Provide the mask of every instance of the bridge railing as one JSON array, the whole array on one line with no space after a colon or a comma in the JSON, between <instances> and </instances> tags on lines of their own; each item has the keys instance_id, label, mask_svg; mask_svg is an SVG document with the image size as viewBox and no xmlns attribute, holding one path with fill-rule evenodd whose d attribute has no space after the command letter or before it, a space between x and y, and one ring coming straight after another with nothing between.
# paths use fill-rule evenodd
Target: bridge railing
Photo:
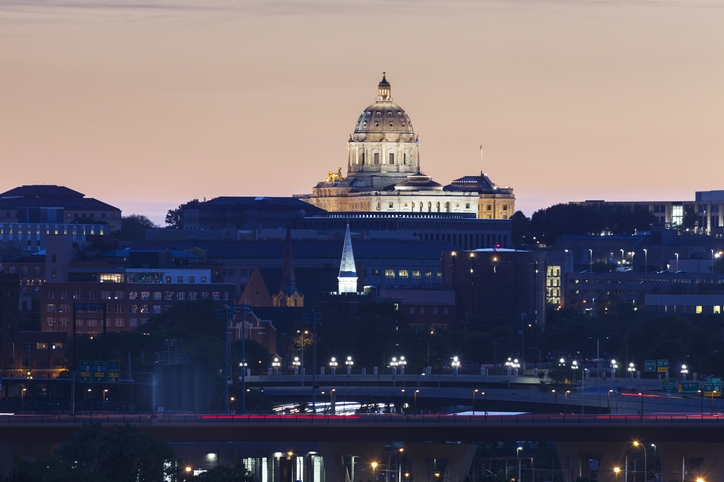
<instances>
[{"instance_id":1,"label":"bridge railing","mask_svg":"<svg viewBox=\"0 0 724 482\"><path fill-rule=\"evenodd\" d=\"M199 414L166 414L153 417L148 414L8 414L0 415L0 426L22 424L67 424L78 425L90 422L96 422L110 424L166 424L170 425L185 424L368 424L443 424L506 425L515 424L538 425L585 424L612 424L623 425L630 424L683 423L687 424L706 423L724 423L724 414L719 413L705 414L679 413L643 415L592 415L546 414L487 415L483 413L474 415L442 414L368 414L345 416L321 415L278 415L260 414L238 415L203 413Z\"/></svg>"}]
</instances>

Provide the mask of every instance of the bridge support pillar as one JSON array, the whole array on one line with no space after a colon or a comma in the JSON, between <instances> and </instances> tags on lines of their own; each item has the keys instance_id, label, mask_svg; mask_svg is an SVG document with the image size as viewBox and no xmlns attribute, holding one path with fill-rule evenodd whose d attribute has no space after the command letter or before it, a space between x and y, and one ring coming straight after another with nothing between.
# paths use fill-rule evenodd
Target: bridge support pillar
<instances>
[{"instance_id":1,"label":"bridge support pillar","mask_svg":"<svg viewBox=\"0 0 724 482\"><path fill-rule=\"evenodd\" d=\"M691 482L695 481L700 477L707 482L724 478L724 443L690 442L678 442L676 443L665 443L657 444L657 450L662 466L654 467L656 471L664 475L664 480L668 482L675 482L680 481ZM650 479L655 472L649 467Z\"/></svg>"},{"instance_id":2,"label":"bridge support pillar","mask_svg":"<svg viewBox=\"0 0 724 482\"><path fill-rule=\"evenodd\" d=\"M410 464L412 480L416 482L460 482L465 481L469 473L477 447L473 444L450 444L428 443L405 443L405 456Z\"/></svg>"},{"instance_id":3,"label":"bridge support pillar","mask_svg":"<svg viewBox=\"0 0 724 482\"><path fill-rule=\"evenodd\" d=\"M325 480L329 481L352 482L373 480L372 462L376 462L380 465L383 461L379 459L384 450L384 443L345 442L339 443L319 443L319 453L324 460Z\"/></svg>"},{"instance_id":4,"label":"bridge support pillar","mask_svg":"<svg viewBox=\"0 0 724 482\"><path fill-rule=\"evenodd\" d=\"M564 482L573 482L580 477L598 480L600 482L625 482L623 473L624 469L623 465L625 456L630 447L628 443L602 442L555 442ZM619 467L621 471L617 478L614 467Z\"/></svg>"}]
</instances>

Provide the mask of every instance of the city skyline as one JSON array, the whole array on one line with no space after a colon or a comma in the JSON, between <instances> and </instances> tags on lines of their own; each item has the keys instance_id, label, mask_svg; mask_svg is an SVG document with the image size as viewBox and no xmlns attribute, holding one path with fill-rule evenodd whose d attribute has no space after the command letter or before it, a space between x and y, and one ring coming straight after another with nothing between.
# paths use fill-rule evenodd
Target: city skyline
<instances>
[{"instance_id":1,"label":"city skyline","mask_svg":"<svg viewBox=\"0 0 724 482\"><path fill-rule=\"evenodd\" d=\"M144 214L162 225L165 212L193 198L305 194L330 171L346 170L346 143L358 116L373 99L383 71L387 72L395 101L407 111L421 142L421 169L442 184L481 171L480 144L484 145L482 168L497 184L515 188L517 208L528 214L556 203L589 199L626 200L694 199L694 191L721 189L716 181L722 174L724 111L724 35L720 31L724 11L715 1L556 1L532 3L518 1L394 2L247 2L162 0L142 5L111 1L100 5L79 0L66 2L4 2L0 7L0 107L0 158L4 160L3 191L24 184L60 184L113 204L126 214Z\"/></svg>"}]
</instances>

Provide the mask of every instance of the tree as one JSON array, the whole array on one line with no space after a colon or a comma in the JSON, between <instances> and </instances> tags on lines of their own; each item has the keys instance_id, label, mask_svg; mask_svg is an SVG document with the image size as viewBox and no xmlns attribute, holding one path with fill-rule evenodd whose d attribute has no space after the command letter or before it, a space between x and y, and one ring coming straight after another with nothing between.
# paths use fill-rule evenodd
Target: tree
<instances>
[{"instance_id":1,"label":"tree","mask_svg":"<svg viewBox=\"0 0 724 482\"><path fill-rule=\"evenodd\" d=\"M517 211L511 218L511 241L514 246L523 246L531 244L532 240L530 236L530 224L531 222L521 211Z\"/></svg>"},{"instance_id":2,"label":"tree","mask_svg":"<svg viewBox=\"0 0 724 482\"><path fill-rule=\"evenodd\" d=\"M186 203L180 204L177 209L172 209L168 210L165 220L168 229L172 229L183 230L183 213L184 209L197 206L199 203L199 199L194 199Z\"/></svg>"},{"instance_id":3,"label":"tree","mask_svg":"<svg viewBox=\"0 0 724 482\"><path fill-rule=\"evenodd\" d=\"M693 207L687 207L685 210L682 221L682 229L686 231L694 231L696 227L698 221L698 217Z\"/></svg>"},{"instance_id":4,"label":"tree","mask_svg":"<svg viewBox=\"0 0 724 482\"><path fill-rule=\"evenodd\" d=\"M121 239L125 241L136 241L143 240L145 236L145 229L155 229L160 227L154 223L147 217L143 215L133 214L132 215L123 217L121 224Z\"/></svg>"},{"instance_id":5,"label":"tree","mask_svg":"<svg viewBox=\"0 0 724 482\"><path fill-rule=\"evenodd\" d=\"M123 482L131 481L152 482L167 480L176 480L177 463L175 453L168 443L142 430L137 426L128 424L124 425L103 426L99 423L87 423L77 430L56 452L52 457L40 458L32 462L18 461L10 475L4 478L3 482Z\"/></svg>"}]
</instances>

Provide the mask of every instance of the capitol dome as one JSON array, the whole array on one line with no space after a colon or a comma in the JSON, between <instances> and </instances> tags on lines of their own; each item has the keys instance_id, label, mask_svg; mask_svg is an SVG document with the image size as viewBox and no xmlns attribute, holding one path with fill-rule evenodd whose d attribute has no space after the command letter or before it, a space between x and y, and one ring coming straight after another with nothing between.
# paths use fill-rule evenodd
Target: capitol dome
<instances>
[{"instance_id":1,"label":"capitol dome","mask_svg":"<svg viewBox=\"0 0 724 482\"><path fill-rule=\"evenodd\" d=\"M415 135L410 119L404 110L394 102L391 96L391 87L383 72L383 79L378 85L378 95L374 103L367 107L358 118L353 135L353 141L377 141L381 140L410 142L415 140Z\"/></svg>"}]
</instances>

